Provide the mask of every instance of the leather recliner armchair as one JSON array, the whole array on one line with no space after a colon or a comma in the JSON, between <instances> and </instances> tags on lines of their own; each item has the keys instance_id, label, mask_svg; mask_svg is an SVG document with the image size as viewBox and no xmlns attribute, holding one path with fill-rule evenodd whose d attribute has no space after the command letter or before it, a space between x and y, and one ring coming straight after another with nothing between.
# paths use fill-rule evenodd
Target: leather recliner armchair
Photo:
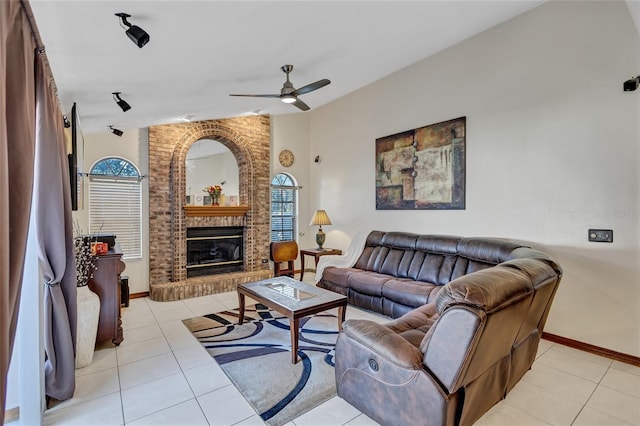
<instances>
[{"instance_id":1,"label":"leather recliner armchair","mask_svg":"<svg viewBox=\"0 0 640 426\"><path fill-rule=\"evenodd\" d=\"M470 425L479 418L510 391L532 365L547 316L562 273L560 267L543 254L529 258L516 259L454 279L440 289L434 302L422 306L385 325L366 320L347 320L336 344L336 382L338 395L379 423L387 425Z\"/></svg>"}]
</instances>

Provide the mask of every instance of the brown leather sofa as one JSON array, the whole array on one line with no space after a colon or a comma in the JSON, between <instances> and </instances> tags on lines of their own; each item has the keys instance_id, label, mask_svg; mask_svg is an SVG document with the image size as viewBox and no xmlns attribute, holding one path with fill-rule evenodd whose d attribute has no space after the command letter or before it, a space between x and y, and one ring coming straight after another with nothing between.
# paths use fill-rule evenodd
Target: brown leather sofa
<instances>
[{"instance_id":1,"label":"brown leather sofa","mask_svg":"<svg viewBox=\"0 0 640 426\"><path fill-rule=\"evenodd\" d=\"M508 393L532 365L545 322L562 274L561 268L545 254L513 242L493 239L443 236L421 236L404 233L384 233L375 231L370 234L362 254L353 268L326 268L319 285L347 295L351 303L398 318L384 325L365 320L347 320L336 344L336 380L338 395L381 424L406 425L470 425Z\"/></svg>"}]
</instances>

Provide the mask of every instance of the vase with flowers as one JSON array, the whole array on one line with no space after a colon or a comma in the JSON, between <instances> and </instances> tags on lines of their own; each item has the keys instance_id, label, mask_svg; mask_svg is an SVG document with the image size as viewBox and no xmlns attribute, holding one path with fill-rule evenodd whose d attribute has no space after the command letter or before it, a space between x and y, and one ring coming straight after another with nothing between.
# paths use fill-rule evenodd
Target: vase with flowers
<instances>
[{"instance_id":1,"label":"vase with flowers","mask_svg":"<svg viewBox=\"0 0 640 426\"><path fill-rule=\"evenodd\" d=\"M82 235L76 227L76 234L73 239L76 268L77 288L77 321L76 344L76 360L75 365L76 369L85 367L92 363L93 358L100 312L100 301L99 296L90 289L88 283L96 268L95 263L96 254L92 252L91 245L92 237L88 235Z\"/></svg>"},{"instance_id":2,"label":"vase with flowers","mask_svg":"<svg viewBox=\"0 0 640 426\"><path fill-rule=\"evenodd\" d=\"M222 185L224 185L225 181L223 181L220 185L216 185L208 186L203 189L203 192L207 192L211 197L213 206L219 206L220 204L220 200L222 192Z\"/></svg>"}]
</instances>

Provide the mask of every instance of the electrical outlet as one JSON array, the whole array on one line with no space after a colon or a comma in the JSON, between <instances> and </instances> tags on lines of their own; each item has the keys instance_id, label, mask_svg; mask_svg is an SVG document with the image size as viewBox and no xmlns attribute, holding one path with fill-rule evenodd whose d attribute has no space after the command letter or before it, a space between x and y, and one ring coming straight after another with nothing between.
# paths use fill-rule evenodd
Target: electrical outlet
<instances>
[{"instance_id":1,"label":"electrical outlet","mask_svg":"<svg viewBox=\"0 0 640 426\"><path fill-rule=\"evenodd\" d=\"M609 243L613 242L613 230L597 229L589 229L588 234L588 240L591 242L609 242Z\"/></svg>"},{"instance_id":2,"label":"electrical outlet","mask_svg":"<svg viewBox=\"0 0 640 426\"><path fill-rule=\"evenodd\" d=\"M264 264L268 263L268 259L263 259L262 258L261 263Z\"/></svg>"}]
</instances>

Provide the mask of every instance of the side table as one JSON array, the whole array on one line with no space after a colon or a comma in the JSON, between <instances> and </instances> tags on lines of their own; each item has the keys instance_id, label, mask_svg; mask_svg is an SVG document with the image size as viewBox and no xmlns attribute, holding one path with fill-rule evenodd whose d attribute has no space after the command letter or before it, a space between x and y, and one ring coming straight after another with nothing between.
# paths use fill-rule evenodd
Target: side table
<instances>
[{"instance_id":1,"label":"side table","mask_svg":"<svg viewBox=\"0 0 640 426\"><path fill-rule=\"evenodd\" d=\"M301 265L301 270L300 281L302 281L304 276L305 268L305 256L313 256L315 259L315 266L317 267L319 257L326 255L341 255L342 251L339 249L330 249L332 248L322 249L313 248L309 249L300 249Z\"/></svg>"}]
</instances>

